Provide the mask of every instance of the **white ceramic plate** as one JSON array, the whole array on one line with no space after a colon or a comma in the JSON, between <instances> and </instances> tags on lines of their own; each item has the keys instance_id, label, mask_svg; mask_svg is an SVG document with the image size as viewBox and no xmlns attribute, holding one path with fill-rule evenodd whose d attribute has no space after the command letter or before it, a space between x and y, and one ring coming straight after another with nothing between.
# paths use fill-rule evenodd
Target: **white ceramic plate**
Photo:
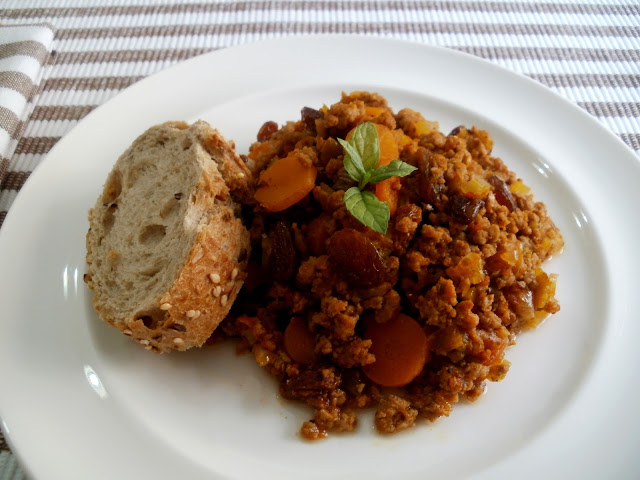
<instances>
[{"instance_id":1,"label":"white ceramic plate","mask_svg":"<svg viewBox=\"0 0 640 480\"><path fill-rule=\"evenodd\" d=\"M215 52L191 60L139 82L93 112L57 144L23 188L0 231L0 333L0 414L8 439L29 472L38 479L187 478L373 478L624 478L640 471L640 415L637 410L640 325L637 309L640 163L631 151L588 115L536 83L475 58L444 49L382 39L336 36L281 39ZM461 123L489 129L495 140L494 153L504 159L546 204L566 239L565 252L547 264L547 270L560 274L557 294L563 309L535 331L522 335L506 355L513 365L505 381L490 385L486 394L474 404L458 404L451 416L395 436L380 436L372 429L371 412L362 413L358 432L311 444L301 441L296 432L311 411L278 398L276 384L249 356L237 357L229 345L164 356L151 355L96 319L83 281L87 214L116 158L146 127L168 120L204 118L217 127L245 153L263 121L298 119L301 107L335 103L342 91L367 90L383 93L395 110L408 106L439 122L444 132Z\"/></svg>"}]
</instances>

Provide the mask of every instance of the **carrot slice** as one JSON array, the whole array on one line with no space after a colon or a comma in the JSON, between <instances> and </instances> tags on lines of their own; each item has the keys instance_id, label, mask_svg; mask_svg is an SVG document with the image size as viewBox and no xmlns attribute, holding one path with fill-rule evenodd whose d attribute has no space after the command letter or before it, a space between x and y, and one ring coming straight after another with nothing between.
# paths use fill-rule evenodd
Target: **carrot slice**
<instances>
[{"instance_id":1,"label":"carrot slice","mask_svg":"<svg viewBox=\"0 0 640 480\"><path fill-rule=\"evenodd\" d=\"M255 199L267 210L273 212L282 211L303 199L314 188L317 175L317 170L308 156L298 150L294 150L285 157L276 161L260 174Z\"/></svg>"},{"instance_id":2,"label":"carrot slice","mask_svg":"<svg viewBox=\"0 0 640 480\"><path fill-rule=\"evenodd\" d=\"M287 353L294 362L305 365L314 363L317 357L315 350L315 337L309 330L305 321L298 317L293 317L284 332L284 346Z\"/></svg>"},{"instance_id":3,"label":"carrot slice","mask_svg":"<svg viewBox=\"0 0 640 480\"><path fill-rule=\"evenodd\" d=\"M399 198L399 191L401 187L401 183L399 177L393 177L376 184L375 187L375 196L381 201L387 202L389 206L390 216L394 215L398 206Z\"/></svg>"},{"instance_id":4,"label":"carrot slice","mask_svg":"<svg viewBox=\"0 0 640 480\"><path fill-rule=\"evenodd\" d=\"M396 137L390 129L383 125L375 124L378 134L380 142L380 158L379 165L387 165L392 161L398 159L399 155L399 151ZM375 195L380 201L384 201L388 203L391 217L393 216L397 208L398 204L399 191L400 181L398 177L392 177L375 185Z\"/></svg>"},{"instance_id":5,"label":"carrot slice","mask_svg":"<svg viewBox=\"0 0 640 480\"><path fill-rule=\"evenodd\" d=\"M429 358L427 337L422 327L412 318L403 314L398 314L392 319L384 323L371 322L367 326L364 337L372 341L369 352L375 355L376 361L363 367L364 373L374 382L382 386L391 387L400 387L408 384L419 375Z\"/></svg>"},{"instance_id":6,"label":"carrot slice","mask_svg":"<svg viewBox=\"0 0 640 480\"><path fill-rule=\"evenodd\" d=\"M380 144L380 158L379 165L388 165L391 161L399 158L399 150L395 135L393 133L388 127L380 124L375 124L376 130L377 130Z\"/></svg>"}]
</instances>

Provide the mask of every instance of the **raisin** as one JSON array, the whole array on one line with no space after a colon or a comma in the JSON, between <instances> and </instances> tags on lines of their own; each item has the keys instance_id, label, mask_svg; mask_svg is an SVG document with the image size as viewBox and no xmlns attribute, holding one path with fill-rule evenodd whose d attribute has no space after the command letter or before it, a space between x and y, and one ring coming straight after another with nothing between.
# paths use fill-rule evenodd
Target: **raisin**
<instances>
[{"instance_id":1,"label":"raisin","mask_svg":"<svg viewBox=\"0 0 640 480\"><path fill-rule=\"evenodd\" d=\"M343 229L333 234L329 241L327 249L331 266L339 275L353 287L358 288L366 288L378 285L384 281L385 275L384 263L377 249L365 235L355 229Z\"/></svg>"},{"instance_id":2,"label":"raisin","mask_svg":"<svg viewBox=\"0 0 640 480\"><path fill-rule=\"evenodd\" d=\"M448 204L448 212L454 221L467 225L473 221L477 214L480 208L484 205L483 201L477 198L470 198L463 195L454 195L450 197Z\"/></svg>"},{"instance_id":3,"label":"raisin","mask_svg":"<svg viewBox=\"0 0 640 480\"><path fill-rule=\"evenodd\" d=\"M463 125L458 125L458 126L452 129L448 136L457 136L462 130L466 130L466 127Z\"/></svg>"},{"instance_id":4,"label":"raisin","mask_svg":"<svg viewBox=\"0 0 640 480\"><path fill-rule=\"evenodd\" d=\"M517 205L512 195L506 182L496 175L492 175L489 179L489 183L494 187L494 194L497 202L501 205L506 206L509 210L513 211L517 209Z\"/></svg>"},{"instance_id":5,"label":"raisin","mask_svg":"<svg viewBox=\"0 0 640 480\"><path fill-rule=\"evenodd\" d=\"M260 143L265 141L278 130L278 124L273 121L266 121L262 126L259 131L257 135L257 139Z\"/></svg>"},{"instance_id":6,"label":"raisin","mask_svg":"<svg viewBox=\"0 0 640 480\"><path fill-rule=\"evenodd\" d=\"M314 133L314 135L316 131L316 127L315 120L323 117L322 113L319 111L309 107L303 107L301 111L301 119L304 124L306 129Z\"/></svg>"},{"instance_id":7,"label":"raisin","mask_svg":"<svg viewBox=\"0 0 640 480\"><path fill-rule=\"evenodd\" d=\"M274 226L268 234L271 248L269 253L268 268L276 281L285 283L292 278L297 269L297 254L295 250L292 237L289 229L285 222L280 220Z\"/></svg>"}]
</instances>

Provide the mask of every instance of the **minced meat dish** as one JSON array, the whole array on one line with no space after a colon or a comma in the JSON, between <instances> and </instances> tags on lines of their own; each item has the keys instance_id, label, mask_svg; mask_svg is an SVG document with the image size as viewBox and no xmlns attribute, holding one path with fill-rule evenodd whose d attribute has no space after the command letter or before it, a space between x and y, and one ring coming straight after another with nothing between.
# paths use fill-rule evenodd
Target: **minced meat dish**
<instances>
[{"instance_id":1,"label":"minced meat dish","mask_svg":"<svg viewBox=\"0 0 640 480\"><path fill-rule=\"evenodd\" d=\"M486 381L500 381L510 368L504 352L521 330L533 328L547 316L560 310L555 295L555 276L543 272L542 263L563 248L563 239L541 202L535 202L528 187L492 153L493 138L480 128L459 126L447 134L440 132L437 123L406 107L395 113L380 94L355 91L329 107L303 108L300 119L280 126L270 121L263 125L247 156L256 169L256 205L244 207L253 245L246 285L217 335L240 338L242 348L253 353L259 365L279 379L281 396L310 405L314 415L300 427L303 438L316 439L356 428L358 409L375 408L375 425L380 432L393 433L413 426L419 418L430 420L449 415L454 404L463 399L474 401L484 392ZM348 139L357 126L372 123L378 136L380 165L397 159L415 168L408 174L395 176L361 188L388 204L389 218L385 234L368 227L345 206L345 192L358 184L348 172L344 146L337 139Z\"/></svg>"}]
</instances>

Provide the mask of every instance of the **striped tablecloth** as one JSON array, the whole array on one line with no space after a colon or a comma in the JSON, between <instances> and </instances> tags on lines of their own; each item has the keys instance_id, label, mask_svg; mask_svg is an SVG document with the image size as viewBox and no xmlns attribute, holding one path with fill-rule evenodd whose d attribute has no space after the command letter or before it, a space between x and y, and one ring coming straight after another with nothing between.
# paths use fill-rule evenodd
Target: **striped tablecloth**
<instances>
[{"instance_id":1,"label":"striped tablecloth","mask_svg":"<svg viewBox=\"0 0 640 480\"><path fill-rule=\"evenodd\" d=\"M0 0L0 128L14 128L7 153L0 153L0 228L20 188L54 144L92 110L138 80L197 54L267 38L322 33L350 33L398 38L460 50L478 56L535 79L585 109L616 134L640 156L640 3L636 0L453 1L280 1L83 0ZM17 88L1 85L9 76L7 59L15 49L7 30L12 26L37 24L53 30L53 41L31 55L38 63L31 91L22 93L27 106L18 113L3 115L2 105ZM0 433L0 480L25 477Z\"/></svg>"}]
</instances>

